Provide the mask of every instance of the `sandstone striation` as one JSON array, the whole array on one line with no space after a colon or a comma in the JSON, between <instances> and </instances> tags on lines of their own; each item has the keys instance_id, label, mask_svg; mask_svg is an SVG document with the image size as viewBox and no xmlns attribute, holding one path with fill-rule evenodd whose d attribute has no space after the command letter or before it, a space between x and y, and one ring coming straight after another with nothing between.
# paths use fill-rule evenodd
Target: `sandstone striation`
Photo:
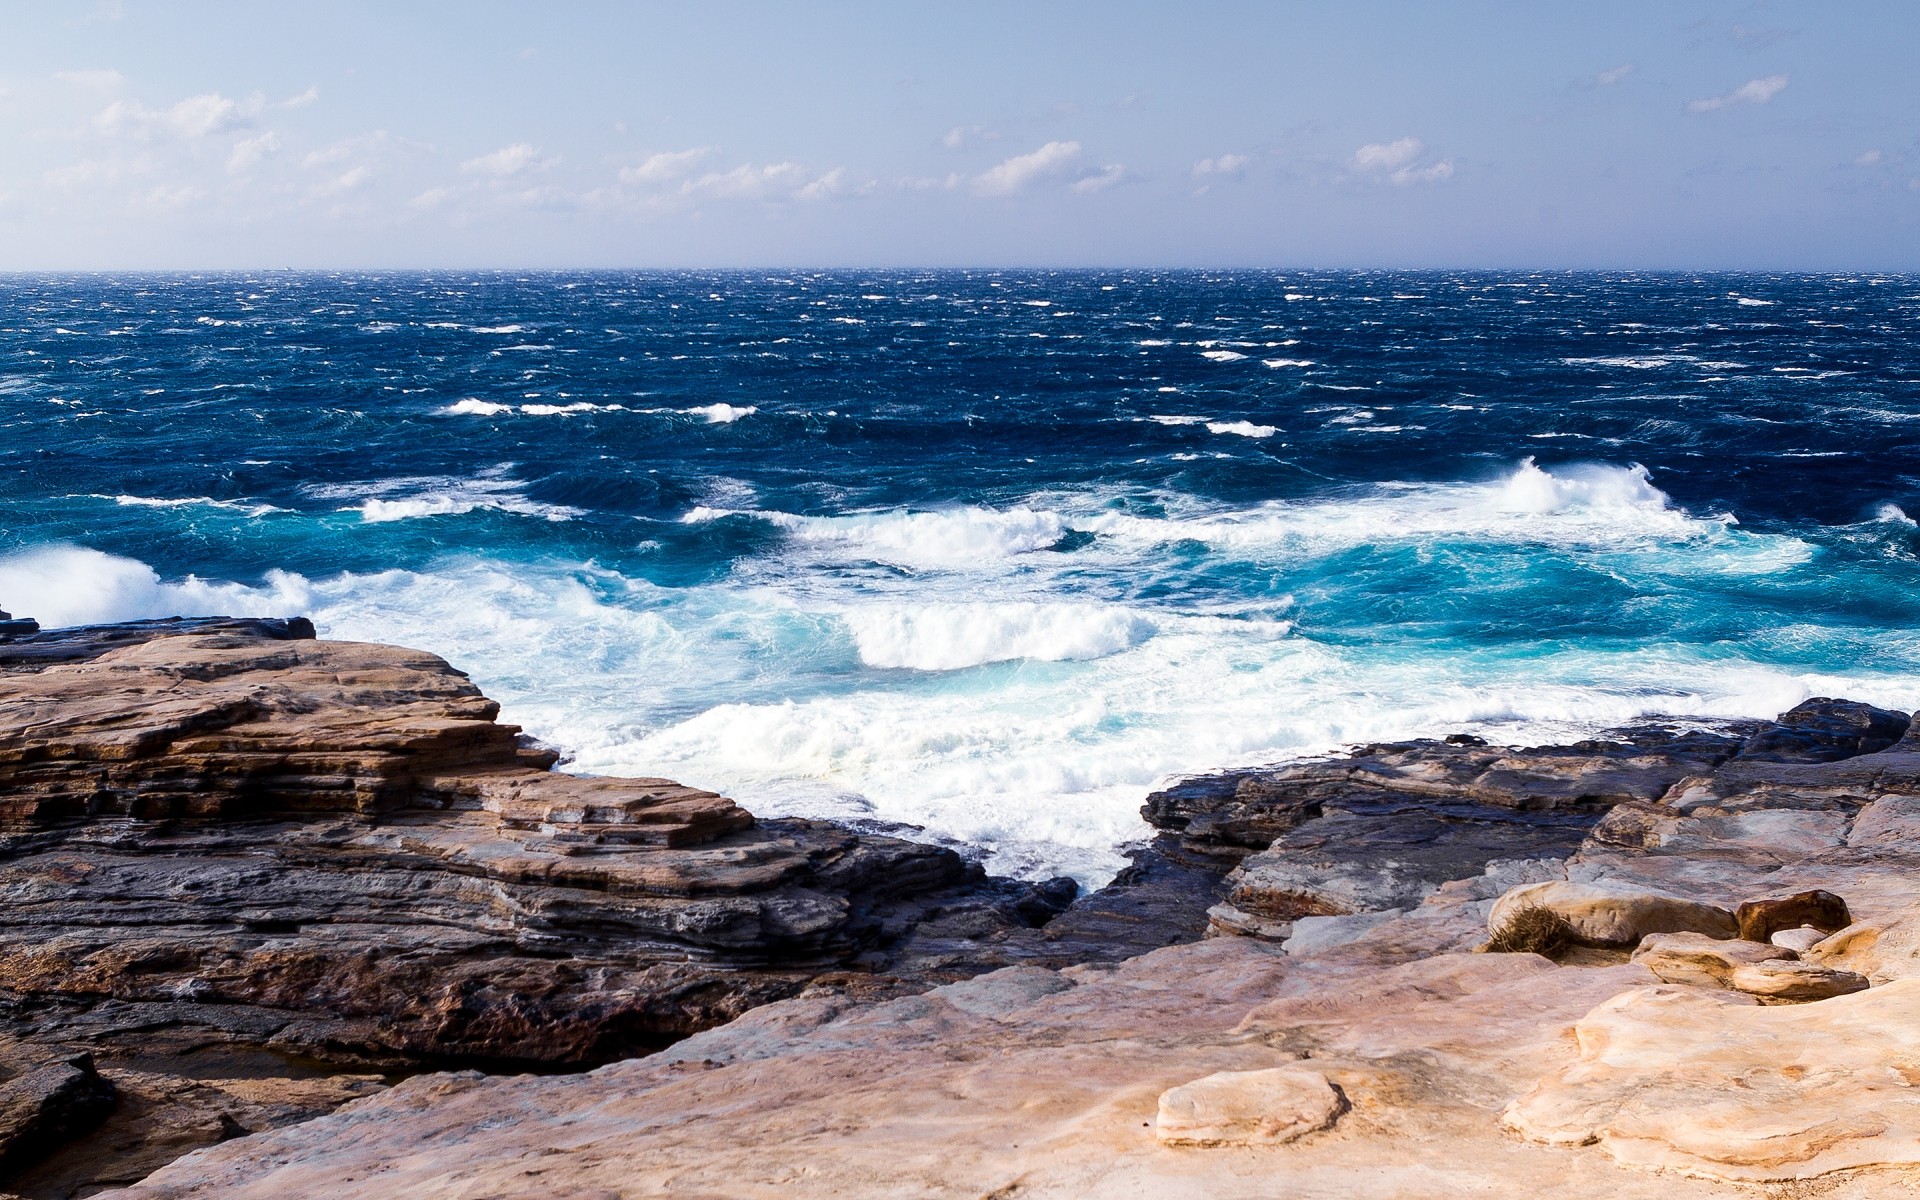
<instances>
[{"instance_id":1,"label":"sandstone striation","mask_svg":"<svg viewBox=\"0 0 1920 1200\"><path fill-rule=\"evenodd\" d=\"M1472 738L1366 747L1347 757L1188 780L1148 800L1159 834L1113 887L1071 903L1071 887L994 881L948 849L807 821L756 821L726 798L659 780L580 779L556 773L456 670L419 652L315 641L300 623L208 621L5 634L0 668L0 1088L15 1190L51 1198L125 1182L127 1198L551 1196L1066 1196L1432 1198L1501 1192L1599 1200L1688 1200L1813 1179L1836 1200L1886 1196L1920 1182L1907 1044L1920 968L1920 746L1904 715L1820 699L1768 724L1650 725L1570 747L1498 748ZM1551 911L1583 942L1560 957L1477 952L1506 915ZM585 1074L420 1073L435 1066L573 1068Z\"/></svg>"},{"instance_id":2,"label":"sandstone striation","mask_svg":"<svg viewBox=\"0 0 1920 1200\"><path fill-rule=\"evenodd\" d=\"M222 1116L198 1141L207 1142L314 1115L363 1090L367 1074L466 1065L576 1069L650 1050L812 986L881 996L964 977L1011 961L1065 962L1144 949L1096 944L1109 931L1164 944L1163 922L1128 918L1124 892L1047 938L1038 929L1073 900L1073 884L996 881L949 849L804 820L758 821L728 798L665 780L585 778L553 772L554 752L527 744L465 676L430 654L384 646L315 640L307 622L209 619L42 632L12 621L0 651L0 1049L94 1057L131 1106L183 1113L197 1086ZM278 1099L230 1086L239 1078L278 1079ZM51 1150L61 1139L48 1132L14 1142Z\"/></svg>"},{"instance_id":3,"label":"sandstone striation","mask_svg":"<svg viewBox=\"0 0 1920 1200\"><path fill-rule=\"evenodd\" d=\"M1920 967L1920 841L1902 834L1920 791L1920 744L1897 714L1815 700L1771 726L1645 729L1577 747L1503 751L1469 741L1366 748L1347 758L1190 782L1156 796L1148 810L1165 831L1142 861L1174 852L1227 866L1301 846L1298 892L1320 911L1240 909L1254 920L1211 923L1216 936L1115 961L1059 967L1031 961L913 995L874 1000L819 990L763 1006L660 1052L568 1078L426 1075L311 1122L228 1143L168 1166L125 1194L132 1200L306 1196L1106 1196L1432 1200L1485 1193L1624 1200L1799 1195L1875 1200L1920 1188L1910 1038ZM1477 953L1501 899L1547 883L1562 894L1661 899L1654 911L1709 912L1710 933L1656 933L1627 948L1576 949L1557 962L1529 953ZM1734 912L1812 892L1841 898L1851 923L1800 950L1739 938ZM1486 810L1552 816L1538 842L1393 836L1392 826L1340 819L1371 804L1393 805L1426 830ZM1871 984L1849 994L1741 991L1822 972ZM1343 846L1362 868L1334 873Z\"/></svg>"}]
</instances>

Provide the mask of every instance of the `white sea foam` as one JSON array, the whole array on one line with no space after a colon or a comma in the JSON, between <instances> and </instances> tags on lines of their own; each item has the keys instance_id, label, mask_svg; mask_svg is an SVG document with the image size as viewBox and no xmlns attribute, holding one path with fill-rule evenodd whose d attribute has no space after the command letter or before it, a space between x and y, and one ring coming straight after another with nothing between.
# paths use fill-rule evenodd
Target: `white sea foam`
<instances>
[{"instance_id":1,"label":"white sea foam","mask_svg":"<svg viewBox=\"0 0 1920 1200\"><path fill-rule=\"evenodd\" d=\"M1314 366L1313 361L1301 359L1276 358L1263 360L1263 365L1271 369L1296 368L1304 368Z\"/></svg>"},{"instance_id":2,"label":"white sea foam","mask_svg":"<svg viewBox=\"0 0 1920 1200\"><path fill-rule=\"evenodd\" d=\"M1170 426L1179 426L1196 425L1206 423L1208 419L1204 416L1175 414L1152 414L1146 419L1152 422Z\"/></svg>"},{"instance_id":3,"label":"white sea foam","mask_svg":"<svg viewBox=\"0 0 1920 1200\"><path fill-rule=\"evenodd\" d=\"M511 335L525 332L525 326L518 324L502 324L494 326L471 326L467 327L468 332L491 335Z\"/></svg>"},{"instance_id":4,"label":"white sea foam","mask_svg":"<svg viewBox=\"0 0 1920 1200\"><path fill-rule=\"evenodd\" d=\"M1278 432L1278 427L1258 424L1243 420L1229 422L1208 422L1207 427L1210 432L1223 435L1236 435L1256 439L1269 438Z\"/></svg>"},{"instance_id":5,"label":"white sea foam","mask_svg":"<svg viewBox=\"0 0 1920 1200\"><path fill-rule=\"evenodd\" d=\"M466 398L440 410L443 414L454 415L471 415L488 416L497 415L513 411L514 406L510 404L485 401L475 398Z\"/></svg>"},{"instance_id":6,"label":"white sea foam","mask_svg":"<svg viewBox=\"0 0 1920 1200\"><path fill-rule=\"evenodd\" d=\"M971 506L935 511L891 511L822 517L773 512L729 510L703 506L688 512L681 520L692 524L732 515L754 516L783 528L798 545L864 559L922 567L962 566L984 560L1003 559L1050 548L1069 531L1062 515L1023 507L1003 511Z\"/></svg>"},{"instance_id":7,"label":"white sea foam","mask_svg":"<svg viewBox=\"0 0 1920 1200\"><path fill-rule=\"evenodd\" d=\"M1774 306L1777 302L1755 298L1740 296L1735 298L1737 305L1745 307L1753 307Z\"/></svg>"},{"instance_id":8,"label":"white sea foam","mask_svg":"<svg viewBox=\"0 0 1920 1200\"><path fill-rule=\"evenodd\" d=\"M974 602L968 603L869 604L847 610L842 617L851 629L860 659L869 666L944 671L1018 659L1063 661L1095 659L1126 650L1154 634L1154 624L1140 613L1116 606L1068 603Z\"/></svg>"},{"instance_id":9,"label":"white sea foam","mask_svg":"<svg viewBox=\"0 0 1920 1200\"><path fill-rule=\"evenodd\" d=\"M49 628L156 617L240 614L278 616L297 615L313 607L313 595L304 578L287 572L269 571L259 587L205 580L192 576L165 582L145 563L74 545L56 544L40 546L0 557L0 595L14 614L33 617Z\"/></svg>"},{"instance_id":10,"label":"white sea foam","mask_svg":"<svg viewBox=\"0 0 1920 1200\"><path fill-rule=\"evenodd\" d=\"M1244 360L1249 356L1240 352L1222 349L1202 351L1202 357L1211 361L1224 363Z\"/></svg>"},{"instance_id":11,"label":"white sea foam","mask_svg":"<svg viewBox=\"0 0 1920 1200\"><path fill-rule=\"evenodd\" d=\"M583 514L579 508L535 502L524 494L525 483L507 477L497 468L470 478L446 476L403 477L364 483L317 485L304 489L316 499L359 500L339 511L359 513L364 523L372 524L440 516L462 515L483 509L537 517L554 522L567 521Z\"/></svg>"},{"instance_id":12,"label":"white sea foam","mask_svg":"<svg viewBox=\"0 0 1920 1200\"><path fill-rule=\"evenodd\" d=\"M166 508L207 507L242 512L251 517L257 517L286 510L267 503L232 500L221 500L209 497L161 498L126 495L107 496L96 494L92 498L111 499L118 505L126 507Z\"/></svg>"},{"instance_id":13,"label":"white sea foam","mask_svg":"<svg viewBox=\"0 0 1920 1200\"><path fill-rule=\"evenodd\" d=\"M59 624L199 613L313 616L325 635L418 645L445 655L506 706L502 717L573 753L570 770L662 775L726 791L760 814L873 815L986 847L995 869L1102 880L1120 865L1118 846L1145 833L1136 811L1144 792L1171 774L1319 752L1350 742L1465 731L1507 742L1573 736L1649 714L1740 716L1779 712L1811 694L1846 695L1901 709L1920 707L1920 633L1876 632L1873 657L1844 673L1779 669L1741 658L1741 642L1701 649L1675 644L1551 643L1518 663L1506 652L1477 654L1418 635L1381 641L1316 642L1270 614L1233 614L1063 598L1060 582L1090 554L1121 565L1143 545L1183 537L1285 539L1319 529L1333 546L1409 534L1404 525L1471 535L1564 538L1575 524L1659 571L1724 569L1715 557L1766 559L1740 541L1792 543L1678 515L1638 471L1526 467L1495 483L1386 487L1348 500L1124 522L1113 512L1098 546L1039 560L1019 551L1054 526L1044 511L868 515L826 541L793 541L801 567L823 547L861 554L863 539L927 550L922 542L1030 526L1036 536L996 544L1013 553L949 563L954 570L888 585L807 570L670 590L587 565L446 561L432 569L312 578L274 571L255 583L160 578L148 565L74 546L45 546L0 558L0 596L12 611ZM1802 647L1859 633L1807 624L1777 634Z\"/></svg>"},{"instance_id":14,"label":"white sea foam","mask_svg":"<svg viewBox=\"0 0 1920 1200\"><path fill-rule=\"evenodd\" d=\"M758 410L757 406L737 406L723 402L695 407L682 410L686 415L699 416L711 424L721 424L730 423L755 414Z\"/></svg>"},{"instance_id":15,"label":"white sea foam","mask_svg":"<svg viewBox=\"0 0 1920 1200\"><path fill-rule=\"evenodd\" d=\"M1581 357L1566 357L1560 360L1566 365L1612 366L1638 370L1647 370L1684 363L1695 363L1699 360L1694 356L1675 353L1662 354L1626 355Z\"/></svg>"}]
</instances>

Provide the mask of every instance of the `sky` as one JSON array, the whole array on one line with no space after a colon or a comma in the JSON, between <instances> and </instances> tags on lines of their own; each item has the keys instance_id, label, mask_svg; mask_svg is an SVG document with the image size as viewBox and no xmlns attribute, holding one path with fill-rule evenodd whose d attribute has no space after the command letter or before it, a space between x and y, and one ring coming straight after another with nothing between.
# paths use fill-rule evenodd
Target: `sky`
<instances>
[{"instance_id":1,"label":"sky","mask_svg":"<svg viewBox=\"0 0 1920 1200\"><path fill-rule=\"evenodd\" d=\"M1320 0L1316 2L767 3L194 2L0 0L0 270L1066 266L1920 270L1920 8L1910 0L1795 3Z\"/></svg>"}]
</instances>

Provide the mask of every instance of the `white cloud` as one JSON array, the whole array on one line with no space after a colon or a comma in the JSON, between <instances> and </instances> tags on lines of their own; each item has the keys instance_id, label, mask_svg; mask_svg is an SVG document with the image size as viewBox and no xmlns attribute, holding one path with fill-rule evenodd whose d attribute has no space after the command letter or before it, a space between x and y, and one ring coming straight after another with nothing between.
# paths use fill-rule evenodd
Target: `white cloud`
<instances>
[{"instance_id":1,"label":"white cloud","mask_svg":"<svg viewBox=\"0 0 1920 1200\"><path fill-rule=\"evenodd\" d=\"M1420 140L1409 137L1389 143L1379 143L1364 145L1354 152L1352 161L1354 166L1364 171L1389 170L1402 167L1410 163L1424 151L1424 145Z\"/></svg>"},{"instance_id":2,"label":"white cloud","mask_svg":"<svg viewBox=\"0 0 1920 1200\"><path fill-rule=\"evenodd\" d=\"M830 170L802 188L796 194L796 198L802 200L813 200L826 198L836 193L839 189L844 170L837 167Z\"/></svg>"},{"instance_id":3,"label":"white cloud","mask_svg":"<svg viewBox=\"0 0 1920 1200\"><path fill-rule=\"evenodd\" d=\"M317 85L308 88L302 93L271 105L271 107L278 109L296 109L309 106L318 101L320 93Z\"/></svg>"},{"instance_id":4,"label":"white cloud","mask_svg":"<svg viewBox=\"0 0 1920 1200\"><path fill-rule=\"evenodd\" d=\"M111 136L128 136L132 138L151 138L156 135L190 139L245 128L249 121L236 104L218 92L203 92L198 96L189 96L171 108L148 108L136 100L116 100L94 117L94 128Z\"/></svg>"},{"instance_id":5,"label":"white cloud","mask_svg":"<svg viewBox=\"0 0 1920 1200\"><path fill-rule=\"evenodd\" d=\"M95 90L108 90L124 86L126 82L125 78L118 70L108 69L95 69L91 70L63 71L53 73L52 79Z\"/></svg>"},{"instance_id":6,"label":"white cloud","mask_svg":"<svg viewBox=\"0 0 1920 1200\"><path fill-rule=\"evenodd\" d=\"M1251 161L1250 155L1224 154L1219 156L1200 160L1192 167L1192 173L1197 176L1220 175L1239 175Z\"/></svg>"},{"instance_id":7,"label":"white cloud","mask_svg":"<svg viewBox=\"0 0 1920 1200\"><path fill-rule=\"evenodd\" d=\"M227 166L228 174L242 174L264 158L270 156L279 149L279 140L270 130L255 137L243 139L235 143L230 153Z\"/></svg>"},{"instance_id":8,"label":"white cloud","mask_svg":"<svg viewBox=\"0 0 1920 1200\"><path fill-rule=\"evenodd\" d=\"M997 131L978 125L957 126L947 132L942 138L942 144L950 149L957 149L973 144L998 140L1000 135Z\"/></svg>"},{"instance_id":9,"label":"white cloud","mask_svg":"<svg viewBox=\"0 0 1920 1200\"><path fill-rule=\"evenodd\" d=\"M314 194L322 196L331 196L340 195L358 188L371 177L371 169L364 165L358 165L314 187Z\"/></svg>"},{"instance_id":10,"label":"white cloud","mask_svg":"<svg viewBox=\"0 0 1920 1200\"><path fill-rule=\"evenodd\" d=\"M1624 80L1636 70L1635 64L1627 63L1596 73L1592 78L1591 82L1595 85L1605 87L1616 85Z\"/></svg>"},{"instance_id":11,"label":"white cloud","mask_svg":"<svg viewBox=\"0 0 1920 1200\"><path fill-rule=\"evenodd\" d=\"M1408 167L1396 171L1388 178L1397 185L1426 182L1437 182L1452 177L1454 170L1451 160L1443 160L1420 168Z\"/></svg>"},{"instance_id":12,"label":"white cloud","mask_svg":"<svg viewBox=\"0 0 1920 1200\"><path fill-rule=\"evenodd\" d=\"M623 168L617 173L621 183L632 184L666 182L684 177L701 161L715 152L711 147L699 147L686 150L655 153L636 166Z\"/></svg>"},{"instance_id":13,"label":"white cloud","mask_svg":"<svg viewBox=\"0 0 1920 1200\"><path fill-rule=\"evenodd\" d=\"M683 182L679 191L683 196L743 200L818 200L836 193L845 171L840 167L816 174L798 163L782 162L764 165L742 164L729 170L712 172Z\"/></svg>"},{"instance_id":14,"label":"white cloud","mask_svg":"<svg viewBox=\"0 0 1920 1200\"><path fill-rule=\"evenodd\" d=\"M189 140L246 127L249 122L234 101L217 93L205 93L184 99L165 109L148 109L136 99L114 101L95 118L94 126L103 134L141 138L171 136Z\"/></svg>"},{"instance_id":15,"label":"white cloud","mask_svg":"<svg viewBox=\"0 0 1920 1200\"><path fill-rule=\"evenodd\" d=\"M1409 137L1390 142L1364 145L1355 151L1351 159L1352 167L1366 177L1385 180L1397 186L1441 181L1451 177L1455 171L1451 160L1425 161L1427 149L1419 139Z\"/></svg>"},{"instance_id":16,"label":"white cloud","mask_svg":"<svg viewBox=\"0 0 1920 1200\"><path fill-rule=\"evenodd\" d=\"M1786 88L1789 82L1789 75L1783 73L1752 79L1724 95L1691 101L1687 107L1689 112L1698 114L1723 109L1736 104L1765 104Z\"/></svg>"},{"instance_id":17,"label":"white cloud","mask_svg":"<svg viewBox=\"0 0 1920 1200\"><path fill-rule=\"evenodd\" d=\"M1111 164L1106 166L1098 173L1081 178L1069 186L1070 191L1083 194L1100 191L1120 181L1125 175L1124 164Z\"/></svg>"},{"instance_id":18,"label":"white cloud","mask_svg":"<svg viewBox=\"0 0 1920 1200\"><path fill-rule=\"evenodd\" d=\"M536 148L529 143L522 142L508 145L490 153L465 161L460 168L463 172L504 178L520 174L528 170L546 167L556 160L542 158Z\"/></svg>"},{"instance_id":19,"label":"white cloud","mask_svg":"<svg viewBox=\"0 0 1920 1200\"><path fill-rule=\"evenodd\" d=\"M1032 152L1011 157L982 173L975 180L975 188L985 195L1011 195L1024 190L1035 182L1062 175L1079 160L1083 149L1077 141L1053 141Z\"/></svg>"},{"instance_id":20,"label":"white cloud","mask_svg":"<svg viewBox=\"0 0 1920 1200\"><path fill-rule=\"evenodd\" d=\"M1881 164L1884 160L1883 152L1877 148L1867 150L1856 157L1853 161L1853 166L1868 167Z\"/></svg>"}]
</instances>

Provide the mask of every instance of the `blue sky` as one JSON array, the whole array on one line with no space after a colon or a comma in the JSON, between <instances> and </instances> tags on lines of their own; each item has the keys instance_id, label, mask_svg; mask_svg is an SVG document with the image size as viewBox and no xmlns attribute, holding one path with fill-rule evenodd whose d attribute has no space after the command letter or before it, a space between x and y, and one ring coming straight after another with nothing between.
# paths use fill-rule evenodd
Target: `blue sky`
<instances>
[{"instance_id":1,"label":"blue sky","mask_svg":"<svg viewBox=\"0 0 1920 1200\"><path fill-rule=\"evenodd\" d=\"M0 269L338 267L1113 265L1920 270L1920 3L1487 2L798 4L202 3L0 3Z\"/></svg>"}]
</instances>

